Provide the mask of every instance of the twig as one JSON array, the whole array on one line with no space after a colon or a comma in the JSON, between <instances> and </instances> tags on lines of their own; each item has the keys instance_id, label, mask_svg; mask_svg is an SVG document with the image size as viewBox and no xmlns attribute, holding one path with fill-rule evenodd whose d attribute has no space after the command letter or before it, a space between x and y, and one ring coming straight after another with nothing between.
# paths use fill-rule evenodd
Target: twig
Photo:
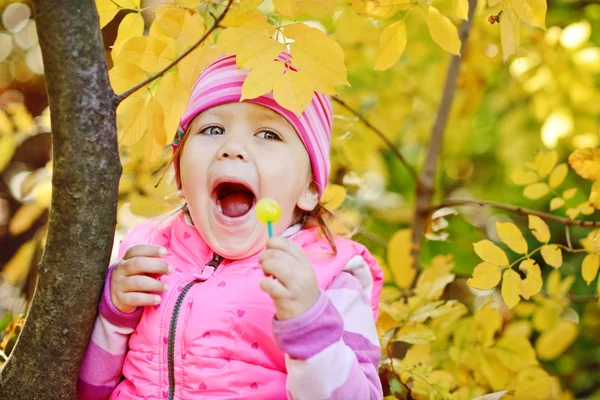
<instances>
[{"instance_id":1,"label":"twig","mask_svg":"<svg viewBox=\"0 0 600 400\"><path fill-rule=\"evenodd\" d=\"M557 216L552 214L542 212L511 205L488 201L464 199L447 199L438 204L429 206L425 210L429 213L433 212L438 209L445 207L449 207L459 205L472 205L487 206L507 211L521 215L535 215L545 220L557 222L567 226L596 227L600 227L600 221L579 221Z\"/></svg>"},{"instance_id":2,"label":"twig","mask_svg":"<svg viewBox=\"0 0 600 400\"><path fill-rule=\"evenodd\" d=\"M572 244L571 240L570 233L569 225L565 225L565 233L567 242L569 249L572 249Z\"/></svg>"},{"instance_id":3,"label":"twig","mask_svg":"<svg viewBox=\"0 0 600 400\"><path fill-rule=\"evenodd\" d=\"M597 302L599 300L599 296L597 295L569 295L569 298L572 302L579 303Z\"/></svg>"},{"instance_id":4,"label":"twig","mask_svg":"<svg viewBox=\"0 0 600 400\"><path fill-rule=\"evenodd\" d=\"M400 152L396 146L378 129L369 122L362 114L351 107L337 96L333 96L333 100L349 111L355 116L364 124L376 134L389 148L399 160L407 169L413 181L416 183L418 182L418 176L415 170L408 162Z\"/></svg>"},{"instance_id":5,"label":"twig","mask_svg":"<svg viewBox=\"0 0 600 400\"><path fill-rule=\"evenodd\" d=\"M415 210L411 228L412 232L412 246L411 253L416 271L420 269L419 261L420 251L429 216L429 208L434 192L434 183L436 174L438 157L442 147L444 132L451 106L453 101L462 58L465 54L466 48L475 10L477 6L477 0L469 0L469 9L467 21L463 22L459 29L459 37L461 41L460 56L452 56L447 72L443 91L436 115L420 177L419 177L415 191Z\"/></svg>"},{"instance_id":6,"label":"twig","mask_svg":"<svg viewBox=\"0 0 600 400\"><path fill-rule=\"evenodd\" d=\"M220 23L224 18L230 9L230 7L234 0L229 0L224 11L217 17L209 30L194 44L162 70L156 74L123 93L115 97L115 102L117 105L123 101L126 98L141 88L157 79L163 75L180 61L204 42L215 29L221 27Z\"/></svg>"}]
</instances>

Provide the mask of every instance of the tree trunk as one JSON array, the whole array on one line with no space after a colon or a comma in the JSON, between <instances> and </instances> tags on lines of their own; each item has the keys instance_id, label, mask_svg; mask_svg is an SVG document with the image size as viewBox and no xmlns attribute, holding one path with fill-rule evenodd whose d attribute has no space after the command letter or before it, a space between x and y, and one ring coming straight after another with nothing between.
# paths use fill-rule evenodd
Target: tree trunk
<instances>
[{"instance_id":1,"label":"tree trunk","mask_svg":"<svg viewBox=\"0 0 600 400\"><path fill-rule=\"evenodd\" d=\"M116 134L115 96L109 82L97 11L93 0L34 0L33 4L40 45L42 50L52 123L53 157L53 188L48 237L45 252L38 267L38 280L34 297L24 328L8 361L0 373L0 399L62 399L76 399L76 382L80 364L90 336L110 256L116 221L118 183L121 173Z\"/></svg>"}]
</instances>

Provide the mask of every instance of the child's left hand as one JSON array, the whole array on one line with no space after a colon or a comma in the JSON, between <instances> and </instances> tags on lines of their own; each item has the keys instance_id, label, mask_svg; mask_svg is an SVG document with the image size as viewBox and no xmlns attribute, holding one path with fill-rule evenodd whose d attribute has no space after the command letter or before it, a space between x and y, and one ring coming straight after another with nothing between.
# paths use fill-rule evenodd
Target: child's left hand
<instances>
[{"instance_id":1,"label":"child's left hand","mask_svg":"<svg viewBox=\"0 0 600 400\"><path fill-rule=\"evenodd\" d=\"M267 243L266 248L259 258L264 274L271 275L277 279L269 277L262 280L260 284L261 289L271 296L276 306L276 316L278 320L286 320L299 316L314 305L319 295L319 291L315 273L311 264L300 247L290 239L279 237L271 237Z\"/></svg>"}]
</instances>

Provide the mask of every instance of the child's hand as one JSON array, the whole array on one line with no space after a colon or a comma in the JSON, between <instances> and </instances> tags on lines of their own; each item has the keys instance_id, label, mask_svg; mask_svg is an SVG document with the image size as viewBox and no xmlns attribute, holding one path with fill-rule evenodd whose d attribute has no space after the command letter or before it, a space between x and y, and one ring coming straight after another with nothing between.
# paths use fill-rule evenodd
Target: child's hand
<instances>
[{"instance_id":1,"label":"child's hand","mask_svg":"<svg viewBox=\"0 0 600 400\"><path fill-rule=\"evenodd\" d=\"M172 273L172 267L165 262L157 259L166 255L166 249L157 245L140 244L128 248L122 259L117 262L112 272L110 286L111 300L116 308L123 313L131 313L139 306L155 305L160 303L161 298L157 295L146 292L167 292L167 285L146 274L160 275Z\"/></svg>"},{"instance_id":2,"label":"child's hand","mask_svg":"<svg viewBox=\"0 0 600 400\"><path fill-rule=\"evenodd\" d=\"M301 248L291 240L279 237L271 237L267 243L266 249L261 255L259 260L262 266L263 272L276 278L267 277L261 281L260 288L270 295L276 305L276 316L278 320L286 320L299 316L313 306L319 295L319 290L314 270Z\"/></svg>"}]
</instances>

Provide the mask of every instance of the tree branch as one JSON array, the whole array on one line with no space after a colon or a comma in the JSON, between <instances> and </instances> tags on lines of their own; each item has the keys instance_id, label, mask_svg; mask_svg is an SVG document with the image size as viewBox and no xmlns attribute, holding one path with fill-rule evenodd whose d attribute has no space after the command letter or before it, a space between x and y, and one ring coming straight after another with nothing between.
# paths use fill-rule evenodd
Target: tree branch
<instances>
[{"instance_id":1,"label":"tree branch","mask_svg":"<svg viewBox=\"0 0 600 400\"><path fill-rule=\"evenodd\" d=\"M383 141L399 160L407 169L413 181L413 182L417 183L419 178L415 170L408 162L400 152L396 146L384 135L382 131L373 126L362 114L351 107L337 96L333 96L333 100L349 111L355 116L364 124L376 134Z\"/></svg>"},{"instance_id":2,"label":"tree branch","mask_svg":"<svg viewBox=\"0 0 600 400\"><path fill-rule=\"evenodd\" d=\"M462 59L466 51L469 34L478 0L469 0L469 6L468 19L461 24L459 31L459 35L461 42L460 56L452 56L448 69L441 99L437 112L422 170L415 191L415 210L411 228L412 232L412 247L411 252L414 267L418 270L420 269L419 262L420 251L429 215L429 208L434 192L434 187L438 158L442 148L444 131L453 101L458 76Z\"/></svg>"},{"instance_id":3,"label":"tree branch","mask_svg":"<svg viewBox=\"0 0 600 400\"><path fill-rule=\"evenodd\" d=\"M110 258L116 221L118 187L121 170L117 143L114 95L110 85L97 11L93 0L67 1L33 0L33 7L44 65L51 120L53 162L52 199L46 248L41 261L37 266L38 278L34 296L24 327L8 360L0 372L0 398L13 400L46 399L76 399L76 384L81 361L87 346L97 312L97 307Z\"/></svg>"},{"instance_id":4,"label":"tree branch","mask_svg":"<svg viewBox=\"0 0 600 400\"><path fill-rule=\"evenodd\" d=\"M193 45L177 58L174 60L162 70L156 74L123 93L115 97L115 104L118 105L124 100L136 91L152 82L162 76L185 57L202 44L217 28L221 27L220 23L229 11L234 0L229 0L224 11L217 17L209 30Z\"/></svg>"},{"instance_id":5,"label":"tree branch","mask_svg":"<svg viewBox=\"0 0 600 400\"><path fill-rule=\"evenodd\" d=\"M516 206L499 203L489 201L462 199L447 199L438 204L430 206L426 209L429 214L443 207L450 207L460 205L472 205L487 206L511 212L517 214L526 216L530 214L535 215L545 220L557 222L567 226L594 227L600 227L600 221L583 221L571 220L567 218L561 217L551 214Z\"/></svg>"}]
</instances>

